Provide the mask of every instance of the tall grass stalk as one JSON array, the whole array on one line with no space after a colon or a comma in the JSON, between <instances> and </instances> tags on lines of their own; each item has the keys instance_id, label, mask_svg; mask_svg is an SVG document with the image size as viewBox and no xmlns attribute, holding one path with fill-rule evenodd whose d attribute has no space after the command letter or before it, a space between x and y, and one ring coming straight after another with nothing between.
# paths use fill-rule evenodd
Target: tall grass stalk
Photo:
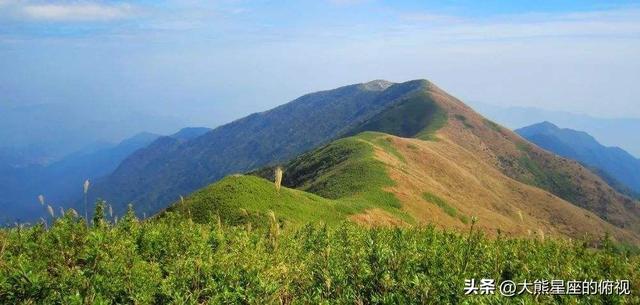
<instances>
[{"instance_id":1,"label":"tall grass stalk","mask_svg":"<svg viewBox=\"0 0 640 305\"><path fill-rule=\"evenodd\" d=\"M476 216L472 216L471 220L471 224L468 237L467 238L467 244L465 253L464 258L461 274L465 274L468 264L470 255L473 250L474 246L475 246L473 242L474 236L474 230L475 226L478 221L478 219Z\"/></svg>"},{"instance_id":2,"label":"tall grass stalk","mask_svg":"<svg viewBox=\"0 0 640 305\"><path fill-rule=\"evenodd\" d=\"M90 186L90 182L88 179L84 182L83 186L84 200L85 220L88 221L88 191Z\"/></svg>"},{"instance_id":3,"label":"tall grass stalk","mask_svg":"<svg viewBox=\"0 0 640 305\"><path fill-rule=\"evenodd\" d=\"M273 251L277 250L278 246L278 237L280 234L280 230L275 213L272 211L268 211L269 223L268 239L270 247Z\"/></svg>"},{"instance_id":4,"label":"tall grass stalk","mask_svg":"<svg viewBox=\"0 0 640 305\"><path fill-rule=\"evenodd\" d=\"M275 180L274 182L275 186L277 192L279 192L281 188L281 186L283 175L283 169L280 167L276 167L274 174Z\"/></svg>"},{"instance_id":5,"label":"tall grass stalk","mask_svg":"<svg viewBox=\"0 0 640 305\"><path fill-rule=\"evenodd\" d=\"M539 229L539 234L541 241L543 241L544 243L545 238L545 234L543 229Z\"/></svg>"}]
</instances>

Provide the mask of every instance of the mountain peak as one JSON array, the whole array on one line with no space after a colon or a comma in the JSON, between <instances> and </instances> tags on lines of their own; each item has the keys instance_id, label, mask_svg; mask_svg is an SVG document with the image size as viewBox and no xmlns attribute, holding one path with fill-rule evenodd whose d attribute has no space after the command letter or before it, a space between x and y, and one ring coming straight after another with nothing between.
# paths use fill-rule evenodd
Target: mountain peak
<instances>
[{"instance_id":1,"label":"mountain peak","mask_svg":"<svg viewBox=\"0 0 640 305\"><path fill-rule=\"evenodd\" d=\"M594 147L598 147L602 145L593 137L589 134L585 132L567 128L562 128L548 121L544 121L544 122L521 128L515 132L526 138L536 135L543 135L541 134L550 135L564 137L568 139L568 141L579 143L583 145L587 143Z\"/></svg>"},{"instance_id":2,"label":"mountain peak","mask_svg":"<svg viewBox=\"0 0 640 305\"><path fill-rule=\"evenodd\" d=\"M561 128L553 123L549 121L542 121L544 122L537 123L525 128L536 129L534 130L541 131L556 131L561 130Z\"/></svg>"},{"instance_id":3,"label":"mountain peak","mask_svg":"<svg viewBox=\"0 0 640 305\"><path fill-rule=\"evenodd\" d=\"M561 131L561 128L554 124L548 121L545 121L538 123L518 129L515 132L526 138L531 135L538 134L554 134Z\"/></svg>"},{"instance_id":4,"label":"mountain peak","mask_svg":"<svg viewBox=\"0 0 640 305\"><path fill-rule=\"evenodd\" d=\"M373 80L366 83L361 84L362 86L365 90L376 91L381 91L385 90L394 84L393 82L388 81L380 79L376 79L378 80Z\"/></svg>"},{"instance_id":5,"label":"mountain peak","mask_svg":"<svg viewBox=\"0 0 640 305\"><path fill-rule=\"evenodd\" d=\"M556 125L548 121L544 121L535 125L546 128L551 129L558 129L560 128Z\"/></svg>"}]
</instances>

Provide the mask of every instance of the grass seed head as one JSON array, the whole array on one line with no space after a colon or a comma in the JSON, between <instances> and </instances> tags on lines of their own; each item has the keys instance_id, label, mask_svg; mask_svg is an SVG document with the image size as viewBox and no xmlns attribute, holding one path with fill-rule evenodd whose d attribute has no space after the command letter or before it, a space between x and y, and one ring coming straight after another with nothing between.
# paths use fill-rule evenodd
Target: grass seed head
<instances>
[{"instance_id":1,"label":"grass seed head","mask_svg":"<svg viewBox=\"0 0 640 305\"><path fill-rule=\"evenodd\" d=\"M276 167L274 174L275 180L274 182L276 190L277 191L279 192L280 190L283 176L283 172L282 168L278 166L279 167Z\"/></svg>"},{"instance_id":2,"label":"grass seed head","mask_svg":"<svg viewBox=\"0 0 640 305\"><path fill-rule=\"evenodd\" d=\"M83 190L85 195L87 194L90 186L90 182L87 178L87 181L86 179L83 185Z\"/></svg>"},{"instance_id":3,"label":"grass seed head","mask_svg":"<svg viewBox=\"0 0 640 305\"><path fill-rule=\"evenodd\" d=\"M215 220L218 231L219 231L222 229L222 225L221 216L220 218L219 214L216 214Z\"/></svg>"},{"instance_id":4,"label":"grass seed head","mask_svg":"<svg viewBox=\"0 0 640 305\"><path fill-rule=\"evenodd\" d=\"M280 232L279 224L278 224L276 216L274 212L269 210L268 215L270 222L270 226L271 234L275 235L273 236L278 236Z\"/></svg>"},{"instance_id":5,"label":"grass seed head","mask_svg":"<svg viewBox=\"0 0 640 305\"><path fill-rule=\"evenodd\" d=\"M45 199L44 194L43 196L42 194L38 196L38 200L41 205L44 205L45 203Z\"/></svg>"},{"instance_id":6,"label":"grass seed head","mask_svg":"<svg viewBox=\"0 0 640 305\"><path fill-rule=\"evenodd\" d=\"M52 217L56 216L54 215L54 211L52 207L49 205L47 205L47 209L49 214L50 214L51 218Z\"/></svg>"},{"instance_id":7,"label":"grass seed head","mask_svg":"<svg viewBox=\"0 0 640 305\"><path fill-rule=\"evenodd\" d=\"M277 250L278 246L278 237L280 234L280 230L275 213L273 211L269 211L267 214L269 219L270 225L269 223L268 238L270 247L274 250Z\"/></svg>"},{"instance_id":8,"label":"grass seed head","mask_svg":"<svg viewBox=\"0 0 640 305\"><path fill-rule=\"evenodd\" d=\"M545 239L545 232L541 229L539 229L539 233L538 231L541 240L544 241Z\"/></svg>"}]
</instances>

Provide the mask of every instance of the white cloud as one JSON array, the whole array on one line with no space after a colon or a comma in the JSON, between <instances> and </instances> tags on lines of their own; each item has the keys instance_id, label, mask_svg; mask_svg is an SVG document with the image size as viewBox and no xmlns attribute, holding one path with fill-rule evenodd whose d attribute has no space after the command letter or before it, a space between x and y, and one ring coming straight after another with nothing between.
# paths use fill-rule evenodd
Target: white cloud
<instances>
[{"instance_id":1,"label":"white cloud","mask_svg":"<svg viewBox=\"0 0 640 305\"><path fill-rule=\"evenodd\" d=\"M25 5L20 8L21 13L28 18L36 20L53 21L105 21L121 19L129 17L133 14L135 10L133 6L129 4L105 4L90 2L77 2L73 3L67 3L29 4Z\"/></svg>"},{"instance_id":2,"label":"white cloud","mask_svg":"<svg viewBox=\"0 0 640 305\"><path fill-rule=\"evenodd\" d=\"M406 14L401 16L401 20L405 22L404 27L395 27L404 31L399 34L405 39L412 35L416 35L420 37L436 37L441 40L460 40L523 39L549 37L572 37L577 38L590 36L613 37L623 36L627 37L640 35L640 10L631 9L625 10L561 14L533 14L507 15L484 19L466 19L446 16L426 14Z\"/></svg>"}]
</instances>

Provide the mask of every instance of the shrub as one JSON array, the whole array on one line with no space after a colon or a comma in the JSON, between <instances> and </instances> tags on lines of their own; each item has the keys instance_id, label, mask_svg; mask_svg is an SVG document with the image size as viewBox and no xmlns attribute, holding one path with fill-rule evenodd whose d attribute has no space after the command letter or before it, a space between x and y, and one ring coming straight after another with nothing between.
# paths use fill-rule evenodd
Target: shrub
<instances>
[{"instance_id":1,"label":"shrub","mask_svg":"<svg viewBox=\"0 0 640 305\"><path fill-rule=\"evenodd\" d=\"M270 214L270 225L249 231L243 226L223 226L220 221L199 224L170 212L162 218L139 222L132 211L116 224L104 219L93 227L70 212L57 219L48 230L42 225L25 228L16 227L0 230L0 303L5 304L347 304L620 304L639 304L640 258L605 243L602 249L588 249L579 241L488 238L473 230L464 234L438 230L431 227L393 228L365 228L346 223L333 227L317 224L308 224L298 229L280 232L275 215ZM463 296L464 280L471 278L509 279L516 281L542 279L584 280L629 279L633 285L633 296L526 296L507 298L497 296Z\"/></svg>"}]
</instances>

